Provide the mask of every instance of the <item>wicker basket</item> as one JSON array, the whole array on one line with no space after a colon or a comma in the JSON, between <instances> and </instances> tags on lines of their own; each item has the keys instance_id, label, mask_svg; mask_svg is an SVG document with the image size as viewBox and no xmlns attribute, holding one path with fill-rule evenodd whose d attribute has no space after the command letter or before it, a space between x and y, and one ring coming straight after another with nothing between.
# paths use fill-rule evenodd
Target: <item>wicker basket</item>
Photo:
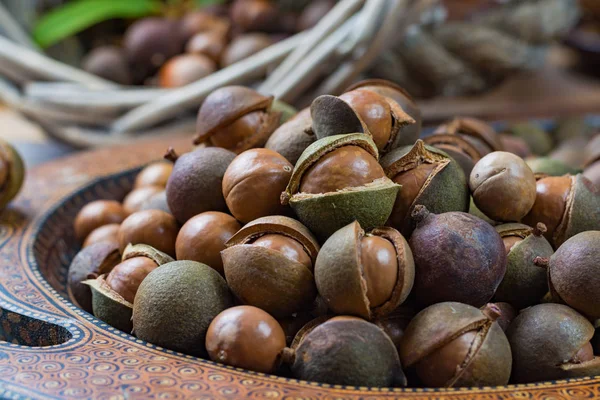
<instances>
[{"instance_id":1,"label":"wicker basket","mask_svg":"<svg viewBox=\"0 0 600 400\"><path fill-rule=\"evenodd\" d=\"M103 146L132 140L141 135L145 137L181 132L192 132L195 128L195 112L205 97L216 88L232 84L255 84L259 91L291 104L305 106L307 100L324 93L337 94L354 81L365 76L381 77L399 83L418 96L453 95L481 91L516 71L540 67L543 62L544 49L549 42L565 34L578 19L577 0L517 0L466 22L448 22L446 9L440 0L341 0L313 29L297 34L222 70L182 88L170 89L119 86L57 61L37 51L27 36L0 3L0 23L7 37L0 36L0 99L41 125L48 134L79 147ZM263 82L251 82L257 72L268 75Z\"/></svg>"}]
</instances>

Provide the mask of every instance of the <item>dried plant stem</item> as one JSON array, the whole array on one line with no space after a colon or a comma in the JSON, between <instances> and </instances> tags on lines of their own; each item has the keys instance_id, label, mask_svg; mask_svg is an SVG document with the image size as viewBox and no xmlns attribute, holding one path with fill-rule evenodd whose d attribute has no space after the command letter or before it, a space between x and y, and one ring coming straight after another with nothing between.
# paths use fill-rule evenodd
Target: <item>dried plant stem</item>
<instances>
[{"instance_id":1,"label":"dried plant stem","mask_svg":"<svg viewBox=\"0 0 600 400\"><path fill-rule=\"evenodd\" d=\"M0 3L0 26L9 39L15 40L13 41L32 50L37 51L39 50L37 46L30 38L23 28L19 24L11 15L1 1Z\"/></svg>"}]
</instances>

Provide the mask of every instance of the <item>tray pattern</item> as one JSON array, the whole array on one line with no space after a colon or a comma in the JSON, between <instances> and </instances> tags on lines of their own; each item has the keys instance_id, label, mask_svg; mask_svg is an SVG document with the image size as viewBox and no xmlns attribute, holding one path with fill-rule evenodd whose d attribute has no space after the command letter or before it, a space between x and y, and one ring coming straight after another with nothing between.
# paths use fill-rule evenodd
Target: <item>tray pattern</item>
<instances>
[{"instance_id":1,"label":"tray pattern","mask_svg":"<svg viewBox=\"0 0 600 400\"><path fill-rule=\"evenodd\" d=\"M362 398L458 399L539 398L600 398L600 377L491 388L433 390L427 389L348 388L293 380L235 369L154 346L110 327L70 303L67 299L65 287L66 270L77 249L71 230L72 222L77 212L85 203L98 198L121 199L130 187L136 167L160 157L167 145L173 145L180 151L187 150L188 137L170 140L160 139L132 146L80 154L36 168L29 172L24 190L12 206L0 214L0 396L7 398L84 398L107 399L156 398L172 399L183 398L213 399L220 398L294 398L311 399Z\"/></svg>"}]
</instances>

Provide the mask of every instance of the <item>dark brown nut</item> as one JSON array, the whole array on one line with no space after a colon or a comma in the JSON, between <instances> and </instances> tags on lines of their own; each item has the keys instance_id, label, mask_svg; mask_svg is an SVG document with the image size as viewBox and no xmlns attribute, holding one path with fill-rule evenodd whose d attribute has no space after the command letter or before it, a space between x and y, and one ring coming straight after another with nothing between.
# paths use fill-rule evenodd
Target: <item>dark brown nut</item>
<instances>
[{"instance_id":1,"label":"dark brown nut","mask_svg":"<svg viewBox=\"0 0 600 400\"><path fill-rule=\"evenodd\" d=\"M109 242L114 243L118 248L118 231L121 224L108 224L97 228L92 231L86 238L81 248L85 248L94 244L104 242Z\"/></svg>"},{"instance_id":2,"label":"dark brown nut","mask_svg":"<svg viewBox=\"0 0 600 400\"><path fill-rule=\"evenodd\" d=\"M91 288L93 313L97 318L122 331L130 333L132 329L132 304L136 293L140 284L149 272L161 265L173 261L171 257L147 245L140 244L138 245L128 245L123 254L121 263L117 265L107 274L97 275L93 274L83 283Z\"/></svg>"},{"instance_id":3,"label":"dark brown nut","mask_svg":"<svg viewBox=\"0 0 600 400\"><path fill-rule=\"evenodd\" d=\"M500 310L500 317L496 321L505 333L507 331L509 326L516 317L518 315L518 311L510 304L505 302L497 302L493 304Z\"/></svg>"},{"instance_id":4,"label":"dark brown nut","mask_svg":"<svg viewBox=\"0 0 600 400\"><path fill-rule=\"evenodd\" d=\"M278 368L281 361L281 354L286 346L286 338L283 329L273 317L261 309L250 306L236 306L228 309L217 315L208 328L206 339L206 347L211 360L236 367L264 373L273 373Z\"/></svg>"},{"instance_id":5,"label":"dark brown nut","mask_svg":"<svg viewBox=\"0 0 600 400\"><path fill-rule=\"evenodd\" d=\"M312 130L312 121L309 108L305 108L274 131L265 144L265 148L276 151L287 159L293 166L298 160L305 149L317 139Z\"/></svg>"},{"instance_id":6,"label":"dark brown nut","mask_svg":"<svg viewBox=\"0 0 600 400\"><path fill-rule=\"evenodd\" d=\"M365 230L383 225L390 216L399 186L386 177L382 167L377 163L378 153L377 148L369 136L358 133L354 134L329 136L315 142L306 149L296 164L288 186L282 196L282 203L291 205L301 221L323 241L336 231L356 220Z\"/></svg>"},{"instance_id":7,"label":"dark brown nut","mask_svg":"<svg viewBox=\"0 0 600 400\"><path fill-rule=\"evenodd\" d=\"M315 99L311 105L311 117L313 121L313 129L318 139L329 136L343 134L360 132L370 135L381 153L385 153L397 147L402 131L405 127L415 123L414 119L407 114L397 102L390 98L364 88L359 88L343 94L339 97L324 95Z\"/></svg>"},{"instance_id":8,"label":"dark brown nut","mask_svg":"<svg viewBox=\"0 0 600 400\"><path fill-rule=\"evenodd\" d=\"M474 166L469 179L469 186L476 206L492 220L501 221L519 221L531 210L536 198L536 181L533 173L528 165L519 157L511 153L500 151L496 151L485 156Z\"/></svg>"},{"instance_id":9,"label":"dark brown nut","mask_svg":"<svg viewBox=\"0 0 600 400\"><path fill-rule=\"evenodd\" d=\"M313 273L313 267L319 248L316 240L304 225L293 219L281 216L271 216L258 219L246 225L227 242L227 249L221 252L226 279L232 291L243 303L261 308L276 317L286 317L307 308L314 300L317 293Z\"/></svg>"},{"instance_id":10,"label":"dark brown nut","mask_svg":"<svg viewBox=\"0 0 600 400\"><path fill-rule=\"evenodd\" d=\"M438 148L444 151L458 162L465 172L465 176L469 176L473 167L482 157L491 152L504 150L502 144L497 134L491 126L480 120L472 118L457 118L453 120L441 125L435 130L433 134L424 139L425 143Z\"/></svg>"},{"instance_id":11,"label":"dark brown nut","mask_svg":"<svg viewBox=\"0 0 600 400\"><path fill-rule=\"evenodd\" d=\"M334 233L324 244L316 260L315 267L315 280L319 294L324 298L330 310L337 314L355 315L370 320L390 313L406 300L412 288L414 280L414 263L411 250L403 236L396 230L388 227L376 228L367 233L360 227L359 223L355 221Z\"/></svg>"},{"instance_id":12,"label":"dark brown nut","mask_svg":"<svg viewBox=\"0 0 600 400\"><path fill-rule=\"evenodd\" d=\"M133 83L139 84L152 75L169 59L179 53L182 47L176 22L167 19L151 17L142 19L132 24L125 33L123 40L123 45L132 73Z\"/></svg>"},{"instance_id":13,"label":"dark brown nut","mask_svg":"<svg viewBox=\"0 0 600 400\"><path fill-rule=\"evenodd\" d=\"M545 236L555 248L559 246L571 237L581 232L592 230L600 230L600 188L592 183L586 178L579 174L575 176L566 175L559 177L543 177L537 180L537 193L536 200L530 212L524 217L522 222L531 226L540 222L546 225L547 229Z\"/></svg>"},{"instance_id":14,"label":"dark brown nut","mask_svg":"<svg viewBox=\"0 0 600 400\"><path fill-rule=\"evenodd\" d=\"M244 224L261 217L273 215L285 215L291 213L289 207L281 205L280 196L285 189L292 174L293 166L282 156L274 151L266 149L250 149L237 156L228 167L223 178L223 195L230 211L235 218Z\"/></svg>"},{"instance_id":15,"label":"dark brown nut","mask_svg":"<svg viewBox=\"0 0 600 400\"><path fill-rule=\"evenodd\" d=\"M226 37L230 29L230 22L225 18L210 13L205 10L200 10L188 13L181 19L179 25L179 31L182 43L189 43L196 34L205 33L214 33L219 35L222 37Z\"/></svg>"},{"instance_id":16,"label":"dark brown nut","mask_svg":"<svg viewBox=\"0 0 600 400\"><path fill-rule=\"evenodd\" d=\"M533 260L536 265L547 267L548 284L555 301L566 304L585 315L594 319L600 318L600 294L597 289L600 284L600 278L598 274L598 263L600 259L600 231L586 231L573 236L562 244L553 255L539 256Z\"/></svg>"},{"instance_id":17,"label":"dark brown nut","mask_svg":"<svg viewBox=\"0 0 600 400\"><path fill-rule=\"evenodd\" d=\"M230 16L233 26L238 30L244 32L255 31L270 32L277 31L280 24L279 18L280 14L275 4L267 0L235 0L230 8Z\"/></svg>"},{"instance_id":18,"label":"dark brown nut","mask_svg":"<svg viewBox=\"0 0 600 400\"><path fill-rule=\"evenodd\" d=\"M390 81L379 79L370 79L358 82L346 89L346 92L360 88L372 91L378 94L393 100L401 107L403 111L416 122L402 127L400 134L397 137L395 147L413 145L420 135L422 124L422 117L420 109L410 94L403 88Z\"/></svg>"},{"instance_id":19,"label":"dark brown nut","mask_svg":"<svg viewBox=\"0 0 600 400\"><path fill-rule=\"evenodd\" d=\"M2 139L0 139L0 211L17 195L21 188L25 177L25 167L22 159L14 147Z\"/></svg>"},{"instance_id":20,"label":"dark brown nut","mask_svg":"<svg viewBox=\"0 0 600 400\"><path fill-rule=\"evenodd\" d=\"M295 350L291 358L293 376L298 379L341 385L385 387L400 386L406 386L406 378L403 372L397 352L391 340L380 328L373 324L357 318L343 318L337 317L319 325L307 333Z\"/></svg>"},{"instance_id":21,"label":"dark brown nut","mask_svg":"<svg viewBox=\"0 0 600 400\"><path fill-rule=\"evenodd\" d=\"M553 149L553 141L551 135L536 124L532 122L523 122L511 125L506 131L511 134L522 139L527 143L533 154L540 155L546 155Z\"/></svg>"},{"instance_id":22,"label":"dark brown nut","mask_svg":"<svg viewBox=\"0 0 600 400\"><path fill-rule=\"evenodd\" d=\"M508 339L512 350L513 360L512 380L516 383L528 383L582 376L594 376L600 372L600 358L594 356L590 341L594 334L594 327L587 319L572 309L564 305L554 304L541 304L523 310L510 325L507 334Z\"/></svg>"},{"instance_id":23,"label":"dark brown nut","mask_svg":"<svg viewBox=\"0 0 600 400\"><path fill-rule=\"evenodd\" d=\"M143 210L135 213L126 218L121 224L118 235L119 245L122 252L128 244L145 244L150 246L175 258L175 243L179 228L177 222L173 216L165 212L158 210Z\"/></svg>"},{"instance_id":24,"label":"dark brown nut","mask_svg":"<svg viewBox=\"0 0 600 400\"><path fill-rule=\"evenodd\" d=\"M522 158L530 157L532 154L528 144L521 138L505 133L502 133L498 135L504 149L504 150L512 153Z\"/></svg>"},{"instance_id":25,"label":"dark brown nut","mask_svg":"<svg viewBox=\"0 0 600 400\"><path fill-rule=\"evenodd\" d=\"M172 150L168 153L167 157L175 162L173 171L167 183L166 192L167 202L170 210L179 222L184 223L195 215L208 211L226 211L227 207L222 192L222 185L223 177L228 166L235 157L235 154L227 150L219 148L199 148L192 152L183 155L179 158Z\"/></svg>"},{"instance_id":26,"label":"dark brown nut","mask_svg":"<svg viewBox=\"0 0 600 400\"><path fill-rule=\"evenodd\" d=\"M108 273L119 263L121 259L118 247L115 243L106 242L102 243L95 243L81 250L74 258L69 268L68 277L68 289L69 297L73 303L88 312L92 314L92 295L89 287L81 282L89 279L93 279L100 275Z\"/></svg>"},{"instance_id":27,"label":"dark brown nut","mask_svg":"<svg viewBox=\"0 0 600 400\"><path fill-rule=\"evenodd\" d=\"M312 1L303 9L298 18L296 26L297 31L303 31L311 28L315 26L336 4L335 0L318 0L316 1Z\"/></svg>"},{"instance_id":28,"label":"dark brown nut","mask_svg":"<svg viewBox=\"0 0 600 400\"><path fill-rule=\"evenodd\" d=\"M409 241L414 257L416 269L414 292L418 302L425 305L446 301L457 301L478 307L483 305L491 299L503 278L506 271L506 251L502 239L492 226L476 217L462 212L449 212L437 215L430 213L424 206L416 206L412 214L417 226Z\"/></svg>"},{"instance_id":29,"label":"dark brown nut","mask_svg":"<svg viewBox=\"0 0 600 400\"><path fill-rule=\"evenodd\" d=\"M95 229L104 225L116 223L121 223L127 216L127 214L123 207L119 202L110 200L98 200L87 204L80 210L76 217L74 224L75 236L81 243Z\"/></svg>"},{"instance_id":30,"label":"dark brown nut","mask_svg":"<svg viewBox=\"0 0 600 400\"><path fill-rule=\"evenodd\" d=\"M190 54L200 54L210 58L217 66L220 61L222 54L227 45L227 39L225 35L219 32L213 31L208 31L206 32L201 32L194 35L187 43L186 48L186 52Z\"/></svg>"},{"instance_id":31,"label":"dark brown nut","mask_svg":"<svg viewBox=\"0 0 600 400\"><path fill-rule=\"evenodd\" d=\"M553 249L543 235L546 230L545 226L540 223L534 228L525 225L512 223L497 226L496 230L501 236L505 246L507 257L507 270L502 282L496 291L494 299L500 302L507 302L519 310L537 304L548 291L546 272L543 268L538 267L534 262L535 257L550 257L553 253Z\"/></svg>"},{"instance_id":32,"label":"dark brown nut","mask_svg":"<svg viewBox=\"0 0 600 400\"><path fill-rule=\"evenodd\" d=\"M481 309L455 302L444 302L430 306L419 313L409 324L402 339L400 347L400 355L404 368L414 367L419 377L426 386L435 387L492 386L507 384L510 378L512 361L511 350L506 336L496 321L500 315L500 310L492 303Z\"/></svg>"},{"instance_id":33,"label":"dark brown nut","mask_svg":"<svg viewBox=\"0 0 600 400\"><path fill-rule=\"evenodd\" d=\"M141 210L144 203L150 199L154 195L163 191L164 191L164 188L159 186L146 186L135 189L128 194L123 201L123 207L127 215L130 215L136 212Z\"/></svg>"},{"instance_id":34,"label":"dark brown nut","mask_svg":"<svg viewBox=\"0 0 600 400\"><path fill-rule=\"evenodd\" d=\"M106 45L96 48L86 55L82 61L82 68L86 71L108 80L124 85L132 85L131 71L124 50L118 47Z\"/></svg>"},{"instance_id":35,"label":"dark brown nut","mask_svg":"<svg viewBox=\"0 0 600 400\"><path fill-rule=\"evenodd\" d=\"M138 338L162 347L192 355L203 356L207 354L205 344L207 331L212 320L220 313L233 305L233 300L224 279L213 269L203 264L191 261L175 261L161 266L150 273L141 284L135 297L132 317L134 332Z\"/></svg>"},{"instance_id":36,"label":"dark brown nut","mask_svg":"<svg viewBox=\"0 0 600 400\"><path fill-rule=\"evenodd\" d=\"M172 58L163 65L159 72L159 85L164 88L174 88L188 85L209 75L216 71L217 67L213 60L207 56L200 54L183 54Z\"/></svg>"},{"instance_id":37,"label":"dark brown nut","mask_svg":"<svg viewBox=\"0 0 600 400\"><path fill-rule=\"evenodd\" d=\"M156 186L165 188L170 175L171 175L173 168L173 163L168 161L158 161L150 164L143 168L137 176L134 183L134 189L136 189L147 186Z\"/></svg>"},{"instance_id":38,"label":"dark brown nut","mask_svg":"<svg viewBox=\"0 0 600 400\"><path fill-rule=\"evenodd\" d=\"M176 242L176 254L178 260L185 260L196 261L207 265L216 270L222 275L224 274L222 261L220 252L226 248L225 243L237 232L242 228L236 219L229 215L221 212L204 212L192 218L185 223L180 230Z\"/></svg>"},{"instance_id":39,"label":"dark brown nut","mask_svg":"<svg viewBox=\"0 0 600 400\"><path fill-rule=\"evenodd\" d=\"M433 147L424 145L423 141L418 140L414 146L395 149L381 159L381 164L387 176L394 182L401 185L402 187L396 199L392 213L386 224L393 227L409 238L414 228L411 217L411 212L417 204L425 205L431 212L438 213L453 211L467 211L469 206L469 191L464 173L458 164L442 151Z\"/></svg>"},{"instance_id":40,"label":"dark brown nut","mask_svg":"<svg viewBox=\"0 0 600 400\"><path fill-rule=\"evenodd\" d=\"M580 169L571 167L559 160L547 157L538 157L536 158L531 158L526 161L529 166L536 176L544 175L555 176L561 176L567 174L576 174L582 171Z\"/></svg>"},{"instance_id":41,"label":"dark brown nut","mask_svg":"<svg viewBox=\"0 0 600 400\"><path fill-rule=\"evenodd\" d=\"M271 37L263 33L248 33L236 37L225 47L221 54L220 62L220 66L224 68L234 64L244 59L265 49L274 43ZM255 76L253 74L251 77L260 78L264 74L260 73Z\"/></svg>"},{"instance_id":42,"label":"dark brown nut","mask_svg":"<svg viewBox=\"0 0 600 400\"><path fill-rule=\"evenodd\" d=\"M197 134L194 140L194 144L206 143L207 145L226 148L238 154L253 147L262 147L279 124L280 113L271 109L274 97L266 97L251 89L241 86L226 86L212 92L205 100L199 110L197 121Z\"/></svg>"}]
</instances>

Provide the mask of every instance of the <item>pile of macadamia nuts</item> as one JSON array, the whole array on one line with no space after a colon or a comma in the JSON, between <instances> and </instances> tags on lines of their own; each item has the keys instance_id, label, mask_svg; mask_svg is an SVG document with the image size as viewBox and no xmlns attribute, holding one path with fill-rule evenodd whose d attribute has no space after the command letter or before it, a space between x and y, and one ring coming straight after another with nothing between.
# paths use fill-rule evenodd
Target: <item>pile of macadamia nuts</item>
<instances>
[{"instance_id":1,"label":"pile of macadamia nuts","mask_svg":"<svg viewBox=\"0 0 600 400\"><path fill-rule=\"evenodd\" d=\"M71 300L106 323L155 345L249 370L326 383L357 386L463 387L504 385L600 374L595 322L600 316L600 137L579 119L559 121L551 132L531 123L516 123L498 131L481 120L460 117L444 123L427 136L421 132L421 113L409 94L389 81L371 80L357 83L340 96L320 96L307 108L292 116L273 108L273 99L241 86L224 87L211 93L200 108L194 150L182 153L168 148L164 160L148 164L136 177L133 189L122 202L98 200L85 205L76 217L74 231L83 246L68 272Z\"/></svg>"}]
</instances>

